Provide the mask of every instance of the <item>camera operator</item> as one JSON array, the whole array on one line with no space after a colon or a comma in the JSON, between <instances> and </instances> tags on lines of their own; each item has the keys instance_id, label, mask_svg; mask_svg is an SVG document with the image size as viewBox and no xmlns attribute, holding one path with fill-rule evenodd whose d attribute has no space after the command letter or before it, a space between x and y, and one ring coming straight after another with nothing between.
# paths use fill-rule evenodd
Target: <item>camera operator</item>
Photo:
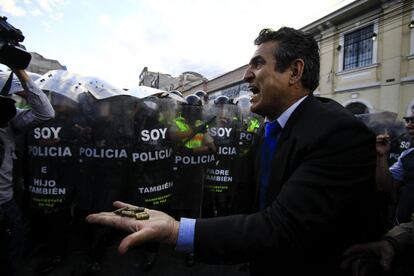
<instances>
[{"instance_id":1,"label":"camera operator","mask_svg":"<svg viewBox=\"0 0 414 276\"><path fill-rule=\"evenodd\" d=\"M20 109L15 107L15 101L8 97L0 96L0 139L4 149L4 154L3 161L0 167L0 207L8 224L10 231L10 237L7 260L13 275L21 275L24 236L22 214L19 207L13 197L13 181L12 177L13 165L13 160L15 157L15 136L29 129L35 125L53 118L55 113L52 106L43 92L37 87L24 70L11 68L19 80L23 91L11 91L26 99L31 108L29 109ZM20 87L16 84L17 80L13 80L15 83L8 87ZM8 268L0 268L0 275L4 275L1 270ZM1 87L2 92L9 89ZM7 73L1 77L7 78Z\"/></svg>"}]
</instances>

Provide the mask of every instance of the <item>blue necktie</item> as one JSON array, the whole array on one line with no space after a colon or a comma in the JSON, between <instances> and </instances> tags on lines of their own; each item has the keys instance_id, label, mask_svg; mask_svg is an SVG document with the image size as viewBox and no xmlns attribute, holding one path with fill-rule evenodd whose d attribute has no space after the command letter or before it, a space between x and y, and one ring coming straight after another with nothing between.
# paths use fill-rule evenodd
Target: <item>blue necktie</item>
<instances>
[{"instance_id":1,"label":"blue necktie","mask_svg":"<svg viewBox=\"0 0 414 276\"><path fill-rule=\"evenodd\" d=\"M272 160L277 147L277 138L279 131L280 133L281 128L280 124L276 120L273 122L269 122L265 124L265 131L264 140L262 145L261 164L260 163L261 170L260 177L261 175L260 183L259 194L259 198L260 210L264 209L265 203L265 196L269 183L270 174L272 169Z\"/></svg>"}]
</instances>

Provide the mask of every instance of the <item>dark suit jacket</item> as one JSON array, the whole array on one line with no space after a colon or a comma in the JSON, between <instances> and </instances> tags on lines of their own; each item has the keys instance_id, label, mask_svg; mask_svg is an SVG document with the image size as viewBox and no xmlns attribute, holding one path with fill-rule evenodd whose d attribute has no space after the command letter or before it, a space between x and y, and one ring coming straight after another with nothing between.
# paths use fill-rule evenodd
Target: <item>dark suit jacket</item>
<instances>
[{"instance_id":1,"label":"dark suit jacket","mask_svg":"<svg viewBox=\"0 0 414 276\"><path fill-rule=\"evenodd\" d=\"M194 244L196 257L205 262L224 263L250 262L251 274L256 275L279 275L340 275L339 266L342 252L351 244L377 239L381 231L375 204L375 136L366 126L336 102L310 95L294 111L280 134L277 150L274 157L269 187L267 193L265 210L248 215L239 215L207 219L198 219L196 223ZM259 172L260 151L253 159L254 172ZM260 176L255 173L257 184Z\"/></svg>"}]
</instances>

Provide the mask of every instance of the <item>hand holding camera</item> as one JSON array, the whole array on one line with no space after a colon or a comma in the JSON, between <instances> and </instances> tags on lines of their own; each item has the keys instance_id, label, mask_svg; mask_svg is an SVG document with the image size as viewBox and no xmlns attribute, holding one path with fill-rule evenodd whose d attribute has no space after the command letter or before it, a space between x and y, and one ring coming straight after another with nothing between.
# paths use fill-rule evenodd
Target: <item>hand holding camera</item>
<instances>
[{"instance_id":1,"label":"hand holding camera","mask_svg":"<svg viewBox=\"0 0 414 276\"><path fill-rule=\"evenodd\" d=\"M0 16L0 63L7 65L10 69L25 69L30 64L31 56L24 48L20 43L24 41L24 37L21 31L13 26L7 22L7 18L3 16Z\"/></svg>"}]
</instances>

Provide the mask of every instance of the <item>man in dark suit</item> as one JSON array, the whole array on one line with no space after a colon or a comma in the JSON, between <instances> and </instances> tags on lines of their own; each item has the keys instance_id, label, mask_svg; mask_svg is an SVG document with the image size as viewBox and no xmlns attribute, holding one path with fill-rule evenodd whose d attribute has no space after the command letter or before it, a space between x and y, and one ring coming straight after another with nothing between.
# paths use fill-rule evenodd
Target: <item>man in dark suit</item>
<instances>
[{"instance_id":1,"label":"man in dark suit","mask_svg":"<svg viewBox=\"0 0 414 276\"><path fill-rule=\"evenodd\" d=\"M196 220L182 218L179 223L167 215L153 210L146 210L150 215L149 221L139 221L119 217L110 212L90 215L87 219L90 223L106 224L132 232L120 243L119 250L123 254L131 246L154 240L176 246L176 251L193 252L199 260L214 263L238 263L249 262L251 275L266 275L270 273L276 275L341 275L340 266L341 254L346 247L357 241L365 241L379 237L371 229L377 227L374 202L375 188L375 137L364 125L337 103L328 99L319 99L311 95L319 83L319 51L317 43L312 36L290 28L282 28L277 31L266 29L261 31L254 43L258 46L243 77L253 93L251 110L265 117L268 124L279 125L280 131L274 135L273 146L264 149L266 139L262 138L252 159L252 165L256 182L255 213ZM263 156L265 152L274 152L266 160ZM125 203L115 202L115 207L124 207Z\"/></svg>"}]
</instances>

